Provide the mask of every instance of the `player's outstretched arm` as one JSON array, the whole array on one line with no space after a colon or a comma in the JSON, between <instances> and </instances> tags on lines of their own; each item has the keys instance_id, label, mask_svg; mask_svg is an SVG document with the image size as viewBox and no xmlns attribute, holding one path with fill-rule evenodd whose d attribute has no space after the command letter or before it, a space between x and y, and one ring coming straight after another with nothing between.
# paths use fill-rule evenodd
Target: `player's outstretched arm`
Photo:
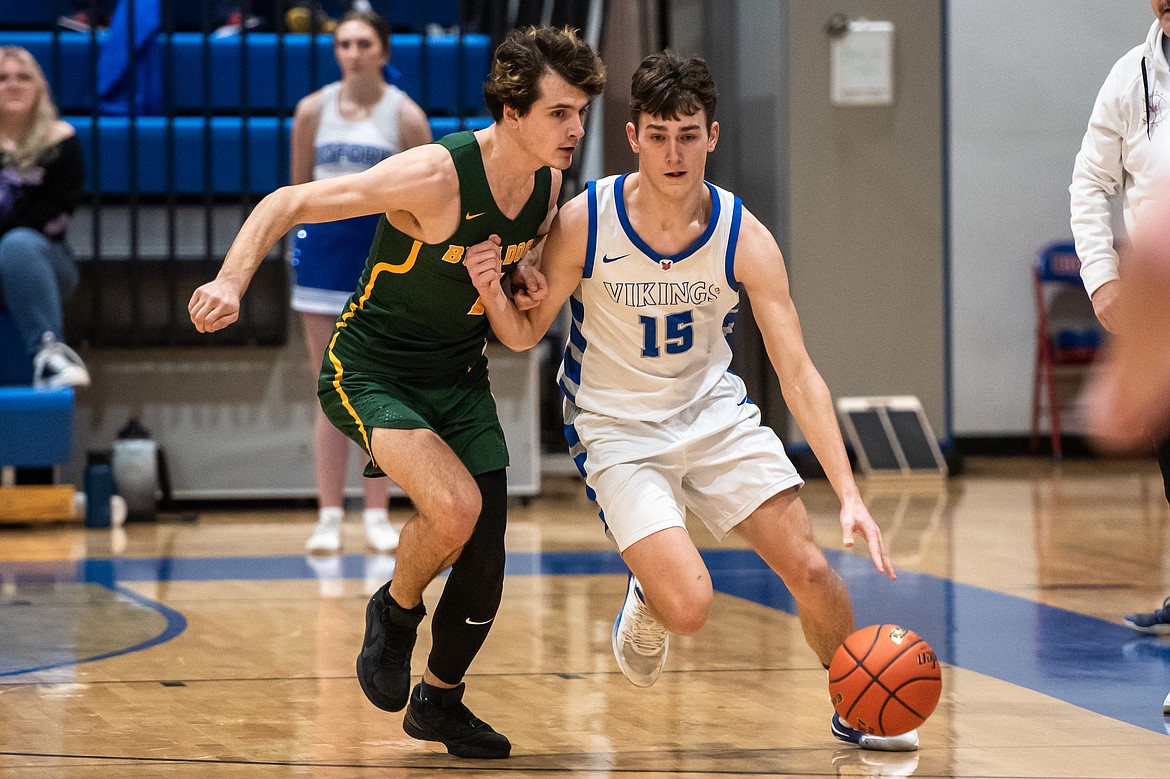
<instances>
[{"instance_id":1,"label":"player's outstretched arm","mask_svg":"<svg viewBox=\"0 0 1170 779\"><path fill-rule=\"evenodd\" d=\"M501 284L500 244L497 236L469 249L464 261L473 284L477 288L493 331L502 343L515 351L523 351L537 344L547 331L565 302L581 280L588 233L587 202L584 195L578 195L558 213L542 243L540 270L547 288L538 305L523 311L504 293Z\"/></svg>"},{"instance_id":2,"label":"player's outstretched arm","mask_svg":"<svg viewBox=\"0 0 1170 779\"><path fill-rule=\"evenodd\" d=\"M840 520L845 548L852 547L854 534L862 534L876 569L891 579L897 578L881 533L866 508L852 474L829 390L807 353L798 317L790 295L785 265L780 251L769 231L745 209L735 260L735 275L747 292L771 362L780 381L785 401L822 466L841 503Z\"/></svg>"},{"instance_id":3,"label":"player's outstretched arm","mask_svg":"<svg viewBox=\"0 0 1170 779\"><path fill-rule=\"evenodd\" d=\"M377 213L404 212L413 217L421 232L426 232L425 215L440 213L450 196L454 170L449 154L441 147L426 145L393 156L363 172L283 187L263 198L245 221L231 246L216 278L195 290L188 307L190 318L200 332L214 332L233 323L238 317L241 298L260 263L275 243L296 224L332 221Z\"/></svg>"}]
</instances>

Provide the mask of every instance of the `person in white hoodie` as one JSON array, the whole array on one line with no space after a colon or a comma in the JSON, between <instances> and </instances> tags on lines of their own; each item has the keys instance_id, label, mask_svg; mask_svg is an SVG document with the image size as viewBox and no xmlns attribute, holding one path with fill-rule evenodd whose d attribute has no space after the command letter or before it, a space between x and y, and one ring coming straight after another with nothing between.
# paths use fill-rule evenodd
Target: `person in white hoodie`
<instances>
[{"instance_id":1,"label":"person in white hoodie","mask_svg":"<svg viewBox=\"0 0 1170 779\"><path fill-rule=\"evenodd\" d=\"M1075 165L1071 185L1071 226L1081 264L1081 276L1097 317L1108 332L1124 334L1132 320L1125 314L1134 307L1122 299L1123 288L1112 221L1111 199L1120 193L1127 233L1162 199L1154 193L1164 192L1170 168L1170 122L1166 121L1170 105L1170 0L1150 0L1156 18L1144 43L1130 50L1115 63L1097 97ZM1158 611L1128 615L1123 622L1143 633L1170 633L1170 597ZM1170 438L1158 442L1157 456L1169 500L1170 490ZM1170 696L1164 703L1164 710L1170 714ZM1131 340L1141 333L1130 333Z\"/></svg>"}]
</instances>

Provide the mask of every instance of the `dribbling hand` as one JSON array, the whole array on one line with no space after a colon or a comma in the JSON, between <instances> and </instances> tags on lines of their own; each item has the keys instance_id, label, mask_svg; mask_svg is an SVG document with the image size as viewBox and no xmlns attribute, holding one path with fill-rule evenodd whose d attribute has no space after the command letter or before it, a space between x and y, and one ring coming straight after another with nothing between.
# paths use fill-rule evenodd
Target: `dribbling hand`
<instances>
[{"instance_id":1,"label":"dribbling hand","mask_svg":"<svg viewBox=\"0 0 1170 779\"><path fill-rule=\"evenodd\" d=\"M860 498L854 498L843 502L840 516L840 520L843 531L843 543L846 548L852 548L854 544L853 534L861 534L867 543L871 558L877 570L893 581L897 578L893 564L889 557L880 529L869 513Z\"/></svg>"}]
</instances>

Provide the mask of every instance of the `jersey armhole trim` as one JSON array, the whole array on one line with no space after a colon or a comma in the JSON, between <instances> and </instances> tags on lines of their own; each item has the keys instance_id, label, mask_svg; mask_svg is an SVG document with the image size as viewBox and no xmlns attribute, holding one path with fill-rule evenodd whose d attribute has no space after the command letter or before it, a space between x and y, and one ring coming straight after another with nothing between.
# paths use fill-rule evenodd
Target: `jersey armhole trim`
<instances>
[{"instance_id":1,"label":"jersey armhole trim","mask_svg":"<svg viewBox=\"0 0 1170 779\"><path fill-rule=\"evenodd\" d=\"M732 217L727 244L725 263L725 272L727 280L732 290L739 291L739 283L736 278L734 263L742 214L742 202L739 197L735 197L732 212Z\"/></svg>"},{"instance_id":2,"label":"jersey armhole trim","mask_svg":"<svg viewBox=\"0 0 1170 779\"><path fill-rule=\"evenodd\" d=\"M595 259L597 225L598 223L596 181L590 181L587 185L588 227L588 237L585 261L582 278L591 278Z\"/></svg>"}]
</instances>

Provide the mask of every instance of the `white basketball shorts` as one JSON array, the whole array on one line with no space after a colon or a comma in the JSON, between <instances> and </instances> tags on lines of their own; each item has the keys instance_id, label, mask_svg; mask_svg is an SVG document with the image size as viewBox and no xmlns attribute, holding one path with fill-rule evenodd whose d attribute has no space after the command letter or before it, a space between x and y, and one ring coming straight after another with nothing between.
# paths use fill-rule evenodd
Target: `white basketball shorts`
<instances>
[{"instance_id":1,"label":"white basketball shorts","mask_svg":"<svg viewBox=\"0 0 1170 779\"><path fill-rule=\"evenodd\" d=\"M590 496L599 504L606 530L620 552L651 534L670 527L685 527L685 512L689 507L719 541L771 496L803 484L775 432L762 424L759 410L748 398L742 379L727 372L715 387L700 400L663 422L632 421L584 410L565 398L563 408L571 453L585 477Z\"/></svg>"}]
</instances>

